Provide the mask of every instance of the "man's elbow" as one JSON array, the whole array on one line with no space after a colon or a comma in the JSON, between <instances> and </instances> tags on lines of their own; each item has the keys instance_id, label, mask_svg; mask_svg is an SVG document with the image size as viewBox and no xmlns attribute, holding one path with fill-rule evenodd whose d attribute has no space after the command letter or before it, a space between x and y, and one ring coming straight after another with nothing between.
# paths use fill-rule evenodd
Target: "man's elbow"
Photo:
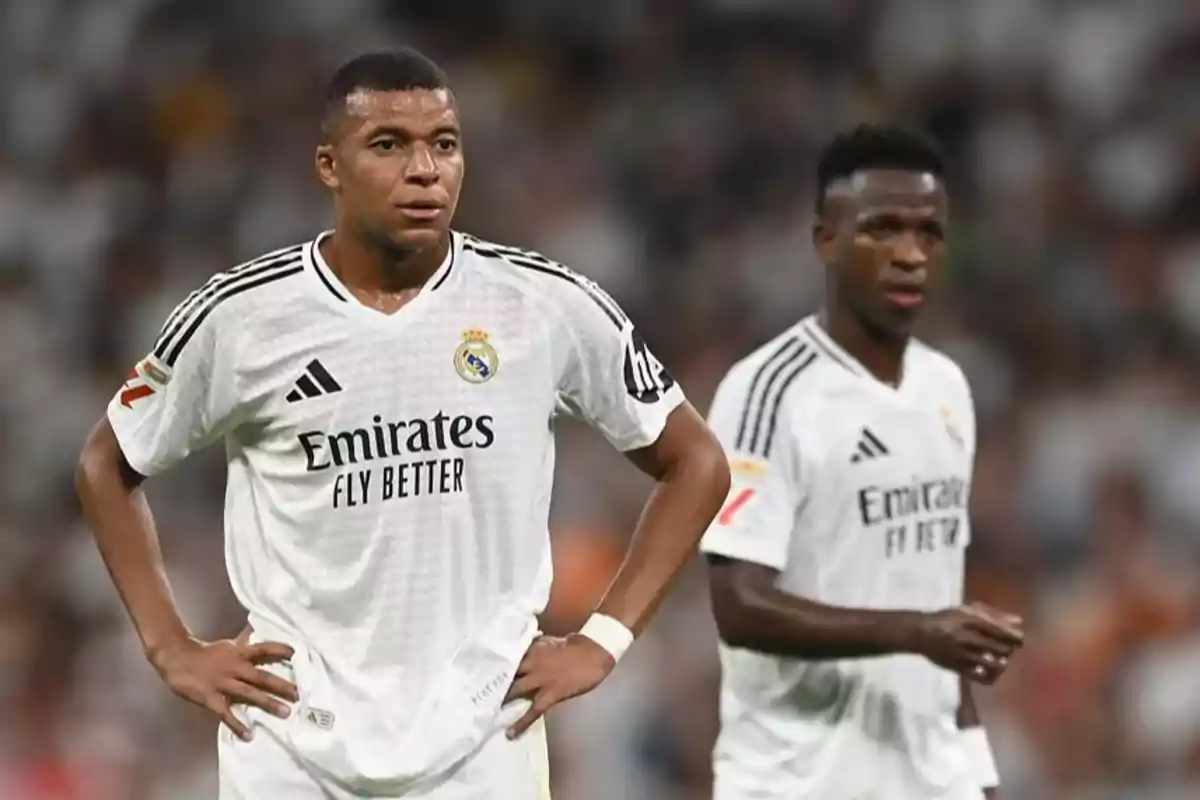
<instances>
[{"instance_id":1,"label":"man's elbow","mask_svg":"<svg viewBox=\"0 0 1200 800\"><path fill-rule=\"evenodd\" d=\"M683 470L694 484L700 488L705 504L711 511L711 516L715 516L724 502L730 489L731 477L728 459L720 443L710 432L706 431L706 435L698 438L688 451L684 459Z\"/></svg>"},{"instance_id":2,"label":"man's elbow","mask_svg":"<svg viewBox=\"0 0 1200 800\"><path fill-rule=\"evenodd\" d=\"M77 494L83 502L90 496L97 481L103 475L106 464L106 449L102 430L103 422L95 426L89 434L83 445L76 463L74 474L74 482Z\"/></svg>"},{"instance_id":3,"label":"man's elbow","mask_svg":"<svg viewBox=\"0 0 1200 800\"><path fill-rule=\"evenodd\" d=\"M718 607L714 604L714 617L720 640L729 648L759 651L763 649L764 645L752 610L739 603L729 603Z\"/></svg>"},{"instance_id":4,"label":"man's elbow","mask_svg":"<svg viewBox=\"0 0 1200 800\"><path fill-rule=\"evenodd\" d=\"M762 647L759 616L756 612L756 605L751 597L750 587L743 585L744 581L718 573L710 577L710 596L713 615L719 637L726 646L738 649L758 650Z\"/></svg>"},{"instance_id":5,"label":"man's elbow","mask_svg":"<svg viewBox=\"0 0 1200 800\"><path fill-rule=\"evenodd\" d=\"M135 488L140 482L139 477L127 467L114 433L106 420L102 419L90 432L79 454L74 473L74 483L78 496L84 501L95 491L95 487L111 479L129 489Z\"/></svg>"}]
</instances>

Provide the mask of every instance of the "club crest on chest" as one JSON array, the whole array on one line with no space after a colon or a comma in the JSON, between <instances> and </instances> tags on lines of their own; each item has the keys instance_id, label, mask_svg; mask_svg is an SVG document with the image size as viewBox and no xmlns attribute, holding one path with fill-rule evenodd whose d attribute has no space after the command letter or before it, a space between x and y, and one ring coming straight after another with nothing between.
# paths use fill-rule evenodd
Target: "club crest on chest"
<instances>
[{"instance_id":1,"label":"club crest on chest","mask_svg":"<svg viewBox=\"0 0 1200 800\"><path fill-rule=\"evenodd\" d=\"M498 371L499 363L499 354L489 341L489 333L476 327L462 332L463 340L454 353L454 367L459 376L468 383L481 384L492 379Z\"/></svg>"}]
</instances>

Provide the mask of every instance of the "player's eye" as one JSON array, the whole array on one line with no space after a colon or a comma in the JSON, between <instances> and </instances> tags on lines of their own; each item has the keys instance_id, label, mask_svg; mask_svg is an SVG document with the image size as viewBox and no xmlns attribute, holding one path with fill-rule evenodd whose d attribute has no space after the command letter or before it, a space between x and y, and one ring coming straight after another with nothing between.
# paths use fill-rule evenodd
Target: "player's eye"
<instances>
[{"instance_id":1,"label":"player's eye","mask_svg":"<svg viewBox=\"0 0 1200 800\"><path fill-rule=\"evenodd\" d=\"M398 149L399 145L398 141L393 137L380 137L371 141L369 146L372 150L380 152L390 152Z\"/></svg>"},{"instance_id":2,"label":"player's eye","mask_svg":"<svg viewBox=\"0 0 1200 800\"><path fill-rule=\"evenodd\" d=\"M940 224L932 223L927 223L920 226L919 231L922 237L931 242L936 243L941 243L945 237L945 233L943 228Z\"/></svg>"},{"instance_id":3,"label":"player's eye","mask_svg":"<svg viewBox=\"0 0 1200 800\"><path fill-rule=\"evenodd\" d=\"M454 153L458 148L458 140L452 137L444 137L435 141L435 149L441 153Z\"/></svg>"},{"instance_id":4,"label":"player's eye","mask_svg":"<svg viewBox=\"0 0 1200 800\"><path fill-rule=\"evenodd\" d=\"M898 234L902 232L904 227L902 220L895 216L885 215L873 217L865 221L861 228L865 233L878 238L887 238Z\"/></svg>"}]
</instances>

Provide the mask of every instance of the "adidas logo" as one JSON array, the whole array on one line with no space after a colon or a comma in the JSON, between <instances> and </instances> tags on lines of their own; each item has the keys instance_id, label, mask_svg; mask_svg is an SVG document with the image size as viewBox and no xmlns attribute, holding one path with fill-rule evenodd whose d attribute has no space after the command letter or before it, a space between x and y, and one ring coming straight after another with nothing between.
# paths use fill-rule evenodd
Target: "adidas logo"
<instances>
[{"instance_id":1,"label":"adidas logo","mask_svg":"<svg viewBox=\"0 0 1200 800\"><path fill-rule=\"evenodd\" d=\"M295 381L295 388L285 397L290 404L301 400L342 391L342 387L330 374L318 360L314 359L307 366L304 373Z\"/></svg>"},{"instance_id":2,"label":"adidas logo","mask_svg":"<svg viewBox=\"0 0 1200 800\"><path fill-rule=\"evenodd\" d=\"M856 450L851 457L850 462L855 465L865 459L873 459L891 454L885 444L867 428L863 428Z\"/></svg>"},{"instance_id":3,"label":"adidas logo","mask_svg":"<svg viewBox=\"0 0 1200 800\"><path fill-rule=\"evenodd\" d=\"M335 717L333 713L322 709L309 708L305 716L306 720L311 724L324 730L331 730L333 726Z\"/></svg>"}]
</instances>

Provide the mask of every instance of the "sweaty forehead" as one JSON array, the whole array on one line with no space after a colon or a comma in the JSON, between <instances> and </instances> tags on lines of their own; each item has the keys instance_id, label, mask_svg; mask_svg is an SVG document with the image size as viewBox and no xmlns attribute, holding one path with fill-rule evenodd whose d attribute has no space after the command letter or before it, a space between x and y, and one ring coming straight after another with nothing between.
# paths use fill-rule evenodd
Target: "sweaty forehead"
<instances>
[{"instance_id":1,"label":"sweaty forehead","mask_svg":"<svg viewBox=\"0 0 1200 800\"><path fill-rule=\"evenodd\" d=\"M384 91L359 88L347 95L345 102L345 114L358 123L370 122L379 123L386 121L420 123L455 122L454 101L450 90L445 88Z\"/></svg>"},{"instance_id":2,"label":"sweaty forehead","mask_svg":"<svg viewBox=\"0 0 1200 800\"><path fill-rule=\"evenodd\" d=\"M929 172L891 169L858 170L848 177L834 182L829 189L829 195L853 200L860 209L890 207L925 208L944 213L946 206L946 195L943 181Z\"/></svg>"}]
</instances>

